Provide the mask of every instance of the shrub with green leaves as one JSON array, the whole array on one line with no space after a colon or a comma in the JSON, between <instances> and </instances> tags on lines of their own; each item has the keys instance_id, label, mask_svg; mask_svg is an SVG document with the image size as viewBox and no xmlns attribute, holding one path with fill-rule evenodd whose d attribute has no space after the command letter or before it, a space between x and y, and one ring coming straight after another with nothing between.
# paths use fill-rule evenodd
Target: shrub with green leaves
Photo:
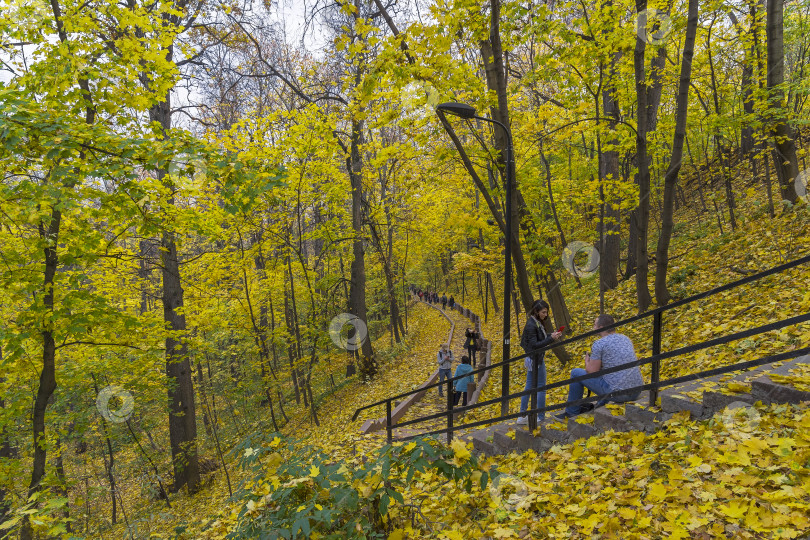
<instances>
[{"instance_id":1,"label":"shrub with green leaves","mask_svg":"<svg viewBox=\"0 0 810 540\"><path fill-rule=\"evenodd\" d=\"M253 434L236 447L241 467L254 473L252 479L243 483L234 495L234 501L242 505L227 537L232 539L321 538L330 539L359 538L384 538L396 525L388 515L392 505L405 503L402 493L417 475L424 473L438 474L471 492L474 479L484 489L490 476L479 469L477 460L461 442L449 448L430 438L418 439L405 444L387 445L378 450L373 459L359 464L336 462L320 450L272 435ZM206 528L222 526L222 519L208 524Z\"/></svg>"}]
</instances>

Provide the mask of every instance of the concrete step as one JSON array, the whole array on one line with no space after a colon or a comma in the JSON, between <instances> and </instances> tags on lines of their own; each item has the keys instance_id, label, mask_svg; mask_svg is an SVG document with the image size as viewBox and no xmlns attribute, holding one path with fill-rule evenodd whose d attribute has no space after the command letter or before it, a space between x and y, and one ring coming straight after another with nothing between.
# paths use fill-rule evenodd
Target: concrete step
<instances>
[{"instance_id":1,"label":"concrete step","mask_svg":"<svg viewBox=\"0 0 810 540\"><path fill-rule=\"evenodd\" d=\"M536 436L525 429L516 429L516 439L518 451L525 452L529 450L533 450L538 453L542 453L548 450L553 444L547 439L541 436Z\"/></svg>"},{"instance_id":2,"label":"concrete step","mask_svg":"<svg viewBox=\"0 0 810 540\"><path fill-rule=\"evenodd\" d=\"M552 444L564 444L571 441L571 435L568 430L570 425L568 419L562 420L549 420L540 426L540 436L544 438ZM562 423L563 429L557 429L549 426Z\"/></svg>"},{"instance_id":3,"label":"concrete step","mask_svg":"<svg viewBox=\"0 0 810 540\"><path fill-rule=\"evenodd\" d=\"M804 401L810 401L810 392L800 390L785 382L776 382L771 379L770 375L790 376L790 371L800 364L810 364L810 354L787 362L765 374L755 379L751 382L753 398L766 404L777 403L798 403Z\"/></svg>"},{"instance_id":4,"label":"concrete step","mask_svg":"<svg viewBox=\"0 0 810 540\"><path fill-rule=\"evenodd\" d=\"M514 428L508 427L506 429L495 431L493 435L494 442L504 453L508 453L517 449L517 445L516 434L514 439L508 436L507 432Z\"/></svg>"},{"instance_id":5,"label":"concrete step","mask_svg":"<svg viewBox=\"0 0 810 540\"><path fill-rule=\"evenodd\" d=\"M703 391L703 415L710 416L715 413L724 409L731 404L735 402L743 402L752 404L756 401L752 395L748 393L738 393L729 395L714 391Z\"/></svg>"},{"instance_id":6,"label":"concrete step","mask_svg":"<svg viewBox=\"0 0 810 540\"><path fill-rule=\"evenodd\" d=\"M624 415L613 415L611 410L605 407L601 407L594 410L594 426L597 431L601 433L612 430L618 432L625 432L639 429L630 422Z\"/></svg>"},{"instance_id":7,"label":"concrete step","mask_svg":"<svg viewBox=\"0 0 810 540\"><path fill-rule=\"evenodd\" d=\"M625 405L625 418L631 423L637 426L642 427L645 432L652 433L658 430L662 423L672 417L672 413L668 413L661 411L654 411L636 404L629 403Z\"/></svg>"},{"instance_id":8,"label":"concrete step","mask_svg":"<svg viewBox=\"0 0 810 540\"><path fill-rule=\"evenodd\" d=\"M488 456L503 455L504 452L493 442L486 440L489 436L482 434L473 435L472 439L474 451L478 454L483 454Z\"/></svg>"},{"instance_id":9,"label":"concrete step","mask_svg":"<svg viewBox=\"0 0 810 540\"><path fill-rule=\"evenodd\" d=\"M588 438L598 434L598 432L594 425L588 423L582 424L577 422L573 419L569 419L568 426L568 430L571 441Z\"/></svg>"},{"instance_id":10,"label":"concrete step","mask_svg":"<svg viewBox=\"0 0 810 540\"><path fill-rule=\"evenodd\" d=\"M692 419L704 419L704 414L702 402L698 403L688 398L680 397L670 394L666 394L662 393L660 398L661 404L661 409L666 413L672 414L683 411L689 411Z\"/></svg>"}]
</instances>

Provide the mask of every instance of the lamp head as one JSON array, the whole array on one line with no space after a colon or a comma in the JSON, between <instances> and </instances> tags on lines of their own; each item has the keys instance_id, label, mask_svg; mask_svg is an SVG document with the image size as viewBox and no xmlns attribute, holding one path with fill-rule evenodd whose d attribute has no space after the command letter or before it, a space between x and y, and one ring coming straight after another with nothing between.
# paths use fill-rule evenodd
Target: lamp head
<instances>
[{"instance_id":1,"label":"lamp head","mask_svg":"<svg viewBox=\"0 0 810 540\"><path fill-rule=\"evenodd\" d=\"M467 119L475 117L476 112L472 106L466 104L455 102L446 102L437 106L437 111L440 111Z\"/></svg>"}]
</instances>

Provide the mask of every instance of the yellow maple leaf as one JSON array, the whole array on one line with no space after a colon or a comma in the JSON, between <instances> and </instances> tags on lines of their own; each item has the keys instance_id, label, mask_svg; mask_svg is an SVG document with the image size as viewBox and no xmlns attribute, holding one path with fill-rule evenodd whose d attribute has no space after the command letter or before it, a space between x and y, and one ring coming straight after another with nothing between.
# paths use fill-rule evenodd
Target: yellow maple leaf
<instances>
[{"instance_id":1,"label":"yellow maple leaf","mask_svg":"<svg viewBox=\"0 0 810 540\"><path fill-rule=\"evenodd\" d=\"M747 384L736 382L729 382L726 386L727 389L735 393L746 393L751 391L751 388L749 384Z\"/></svg>"},{"instance_id":2,"label":"yellow maple leaf","mask_svg":"<svg viewBox=\"0 0 810 540\"><path fill-rule=\"evenodd\" d=\"M663 500L667 495L668 491L666 486L659 482L656 482L649 485L648 492L648 497L650 497L654 500L659 501Z\"/></svg>"},{"instance_id":3,"label":"yellow maple leaf","mask_svg":"<svg viewBox=\"0 0 810 540\"><path fill-rule=\"evenodd\" d=\"M317 477L320 473L320 469L316 466L312 465L310 469L310 477L314 477L313 478Z\"/></svg>"},{"instance_id":4,"label":"yellow maple leaf","mask_svg":"<svg viewBox=\"0 0 810 540\"><path fill-rule=\"evenodd\" d=\"M454 453L456 463L459 464L466 462L471 456L471 454L467 446L462 440L456 439L451 443L451 447Z\"/></svg>"},{"instance_id":5,"label":"yellow maple leaf","mask_svg":"<svg viewBox=\"0 0 810 540\"><path fill-rule=\"evenodd\" d=\"M735 519L738 519L745 515L748 510L748 506L745 502L737 501L730 501L728 505L721 505L718 507L721 512L728 517Z\"/></svg>"},{"instance_id":6,"label":"yellow maple leaf","mask_svg":"<svg viewBox=\"0 0 810 540\"><path fill-rule=\"evenodd\" d=\"M498 527L493 531L493 538L518 538L518 536L514 530Z\"/></svg>"}]
</instances>

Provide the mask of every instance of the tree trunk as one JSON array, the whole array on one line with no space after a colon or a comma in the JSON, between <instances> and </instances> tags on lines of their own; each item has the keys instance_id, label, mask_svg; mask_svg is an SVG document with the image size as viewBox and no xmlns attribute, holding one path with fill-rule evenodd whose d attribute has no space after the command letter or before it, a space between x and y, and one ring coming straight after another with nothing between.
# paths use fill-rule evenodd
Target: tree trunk
<instances>
[{"instance_id":1,"label":"tree trunk","mask_svg":"<svg viewBox=\"0 0 810 540\"><path fill-rule=\"evenodd\" d=\"M165 349L169 419L169 432L174 475L173 491L179 491L184 485L192 494L198 490L200 477L196 441L197 434L195 401L192 374L187 346L184 337L187 327L184 313L184 296L174 232L167 229L162 232L160 252L163 288L162 296L164 319L169 333L165 339ZM150 110L150 120L159 123L166 138L171 127L171 116L170 93L166 93L164 101L153 106ZM173 186L164 169L157 169L158 180L173 190ZM167 203L174 206L174 197L170 196Z\"/></svg>"},{"instance_id":2,"label":"tree trunk","mask_svg":"<svg viewBox=\"0 0 810 540\"><path fill-rule=\"evenodd\" d=\"M294 320L292 310L290 304L290 294L286 286L287 280L285 278L284 299L284 312L288 335L287 347L290 372L293 384L296 404L300 404L301 399L297 374L297 365L298 353L293 340L295 339L296 331L294 328ZM290 289L295 286L290 280ZM289 262L289 252L285 256ZM293 277L290 274L289 279Z\"/></svg>"},{"instance_id":3,"label":"tree trunk","mask_svg":"<svg viewBox=\"0 0 810 540\"><path fill-rule=\"evenodd\" d=\"M604 212L603 218L600 223L600 236L603 244L600 248L600 290L605 291L618 287L617 273L620 261L620 217L619 206L621 201L617 199L611 194L617 190L608 190L609 197L603 200ZM613 54L608 75L608 80L602 92L603 110L609 126L611 138L605 142L613 148L601 153L600 168L600 193L604 195L604 182L609 178L614 182L618 181L620 174L618 154L618 140L615 133L619 116L619 110L615 95L616 68L623 54L619 51Z\"/></svg>"},{"instance_id":4,"label":"tree trunk","mask_svg":"<svg viewBox=\"0 0 810 540\"><path fill-rule=\"evenodd\" d=\"M68 533L72 532L72 528L70 518L70 508L68 488L68 483L64 466L63 453L65 450L61 436L57 435L56 444L56 450L55 467L58 484L55 491L66 500L63 513L63 517L65 520L65 526Z\"/></svg>"},{"instance_id":5,"label":"tree trunk","mask_svg":"<svg viewBox=\"0 0 810 540\"><path fill-rule=\"evenodd\" d=\"M349 312L359 318L364 324L368 325L366 297L366 274L364 254L362 223L363 219L362 202L363 196L362 173L362 160L360 149L362 142L362 121L353 118L351 136L350 153L347 159L347 167L351 185L352 215L352 227L354 238L352 245L353 253L353 259L350 272L349 305ZM374 355L370 335L361 343L361 352L364 359L372 360Z\"/></svg>"},{"instance_id":6,"label":"tree trunk","mask_svg":"<svg viewBox=\"0 0 810 540\"><path fill-rule=\"evenodd\" d=\"M0 524L5 522L10 516L12 508L12 502L10 498L11 493L6 487L6 483L0 483ZM5 429L5 425L0 422L0 462L7 461L12 458L12 451L11 444ZM9 533L8 529L0 529L0 540L4 540L8 537ZM5 407L5 403L2 395L0 395L0 413ZM0 346L0 363L2 363L3 357L3 353L2 346ZM5 383L5 378L0 376L0 384Z\"/></svg>"},{"instance_id":7,"label":"tree trunk","mask_svg":"<svg viewBox=\"0 0 810 540\"><path fill-rule=\"evenodd\" d=\"M487 86L490 91L494 91L497 97L497 103L489 107L492 118L510 127L510 118L508 106L506 75L503 62L503 53L500 37L500 0L491 0L491 22L489 39L480 43L481 56L484 63ZM512 227L511 247L515 277L514 282L520 294L521 301L526 311L530 309L534 301L534 296L531 291L527 267L520 242L520 227ZM508 139L502 128L493 129L495 147L499 150L498 167L501 173L501 178L505 179L507 169ZM515 178L511 193L511 219L513 224L521 224L520 190Z\"/></svg>"},{"instance_id":8,"label":"tree trunk","mask_svg":"<svg viewBox=\"0 0 810 540\"><path fill-rule=\"evenodd\" d=\"M43 363L32 416L33 434L33 463L31 479L28 491L29 498L39 491L45 472L47 453L45 433L45 415L51 397L57 386L55 374L55 355L56 347L53 333L54 279L58 263L57 247L61 220L61 211L52 208L49 224L41 221L39 225L40 236L44 242L44 257L45 263L43 285L43 305L48 316L43 318L45 322L41 332L43 347L42 357ZM27 514L22 521L20 539L31 540L34 534Z\"/></svg>"},{"instance_id":9,"label":"tree trunk","mask_svg":"<svg viewBox=\"0 0 810 540\"><path fill-rule=\"evenodd\" d=\"M691 72L698 21L698 8L699 0L689 0L688 17L676 106L676 122L670 162L665 178L662 218L662 227L658 242L656 253L656 264L655 289L656 299L659 306L667 305L671 298L667 288L668 258L668 251L674 223L673 208L673 201L675 197L675 188L682 161L687 119L689 87L691 80Z\"/></svg>"},{"instance_id":10,"label":"tree trunk","mask_svg":"<svg viewBox=\"0 0 810 540\"><path fill-rule=\"evenodd\" d=\"M766 8L767 12L767 23L766 27L767 43L767 85L770 102L769 107L771 126L771 134L774 138L775 153L778 157L774 164L778 171L782 198L794 204L798 199L794 183L799 173L794 131L789 122L783 88L785 67L783 37L784 0L768 0Z\"/></svg>"},{"instance_id":11,"label":"tree trunk","mask_svg":"<svg viewBox=\"0 0 810 540\"><path fill-rule=\"evenodd\" d=\"M634 66L637 101L637 128L636 141L638 164L637 180L639 187L639 203L634 224L637 233L636 260L636 273L637 305L639 314L646 311L650 305L652 300L650 295L647 281L648 277L648 258L647 251L650 198L649 157L647 151L647 90L645 76L645 59L646 41L636 38L634 54ZM636 0L637 14L647 9L647 0Z\"/></svg>"},{"instance_id":12,"label":"tree trunk","mask_svg":"<svg viewBox=\"0 0 810 540\"><path fill-rule=\"evenodd\" d=\"M101 420L102 428L107 448L107 456L102 455L109 484L112 504L111 507L111 522L114 526L117 521L117 498L116 500L117 490L114 473L115 457L110 439L107 421L103 416ZM95 375L91 374L93 385L97 399L100 392Z\"/></svg>"},{"instance_id":13,"label":"tree trunk","mask_svg":"<svg viewBox=\"0 0 810 540\"><path fill-rule=\"evenodd\" d=\"M398 306L396 290L395 291L394 277L389 258L386 254L386 250L379 233L376 223L372 221L369 225L372 237L372 241L378 253L385 277L386 281L386 286L389 303L389 311L390 321L393 337L396 343L400 343L402 339L400 333L404 334L404 329Z\"/></svg>"}]
</instances>

